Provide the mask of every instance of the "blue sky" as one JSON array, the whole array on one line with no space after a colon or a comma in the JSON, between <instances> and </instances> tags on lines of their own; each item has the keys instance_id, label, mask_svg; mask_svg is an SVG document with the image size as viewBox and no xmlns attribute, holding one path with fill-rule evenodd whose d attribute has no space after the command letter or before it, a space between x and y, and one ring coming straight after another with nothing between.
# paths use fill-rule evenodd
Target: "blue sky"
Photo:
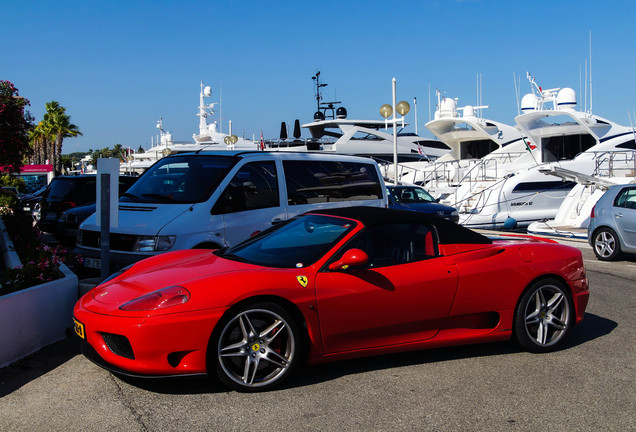
<instances>
[{"instance_id":1,"label":"blue sky","mask_svg":"<svg viewBox=\"0 0 636 432\"><path fill-rule=\"evenodd\" d=\"M30 110L39 121L47 101L55 100L65 107L84 136L65 140L63 153L121 145L148 148L159 116L176 140L189 141L198 128L197 110L200 80L214 89L210 102L218 101L222 88L223 131L227 131L227 120L232 120L234 133L250 138L263 130L265 137L277 138L281 121L311 121L315 108L312 77L319 69L326 86L325 99L341 99L351 118L380 119L379 106L391 102L391 79L396 76L398 100L418 101L419 134L431 136L422 126L429 118L429 90L441 89L447 96L459 98L459 105L477 105L477 75L481 75L483 103L490 106L483 116L513 125L517 110L513 74L521 78L522 95L530 91L525 72L531 72L543 88L573 87L582 106L584 95L579 92L592 34L593 113L629 126L628 112L636 112L636 38L632 21L636 7L632 1L512 1L484 0L354 1L144 1L58 1L0 0L2 54L0 58L0 79L11 81L31 103ZM413 130L414 110L406 116ZM436 96L430 94L433 111Z\"/></svg>"}]
</instances>

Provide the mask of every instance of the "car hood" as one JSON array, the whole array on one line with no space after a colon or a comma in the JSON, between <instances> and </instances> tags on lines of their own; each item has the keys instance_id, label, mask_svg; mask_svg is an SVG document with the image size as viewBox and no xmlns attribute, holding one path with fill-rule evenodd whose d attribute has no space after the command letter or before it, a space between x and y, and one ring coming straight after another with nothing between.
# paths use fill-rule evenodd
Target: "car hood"
<instances>
[{"instance_id":1,"label":"car hood","mask_svg":"<svg viewBox=\"0 0 636 432\"><path fill-rule=\"evenodd\" d=\"M112 227L110 232L128 234L132 232L138 235L156 235L169 223L177 218L192 207L192 204L163 204L159 205L153 204L124 203L120 202L118 214L118 227ZM95 213L87 218L79 227L83 230L100 231L100 227L97 224L97 214Z\"/></svg>"},{"instance_id":2,"label":"car hood","mask_svg":"<svg viewBox=\"0 0 636 432\"><path fill-rule=\"evenodd\" d=\"M205 278L208 283L207 289L211 288L210 281L216 276L230 273L241 272L263 268L253 265L229 260L217 257L209 250L185 250L163 254L138 262L126 271L107 282L94 288L84 296L91 300L83 304L87 309L102 313L116 310L122 305L132 300L160 289L176 285L189 288L199 286L196 282Z\"/></svg>"}]
</instances>

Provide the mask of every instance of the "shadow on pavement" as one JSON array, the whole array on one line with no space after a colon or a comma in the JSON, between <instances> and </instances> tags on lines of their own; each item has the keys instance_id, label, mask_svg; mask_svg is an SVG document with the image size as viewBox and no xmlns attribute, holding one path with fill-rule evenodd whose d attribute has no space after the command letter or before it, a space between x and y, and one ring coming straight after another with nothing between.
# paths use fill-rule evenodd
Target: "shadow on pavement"
<instances>
[{"instance_id":1,"label":"shadow on pavement","mask_svg":"<svg viewBox=\"0 0 636 432\"><path fill-rule=\"evenodd\" d=\"M496 356L521 352L517 345L508 341L423 350L394 354L375 356L302 367L281 389L306 386L332 380L347 375L363 373L369 371L404 367L414 365L480 357ZM45 348L10 366L0 370L0 397L10 393L61 365L81 352L79 339L72 337ZM213 379L202 376L155 378L146 379L117 376L121 380L136 387L152 392L164 394L186 394L223 393L229 390ZM594 314L586 313L582 323L570 332L561 350L567 350L609 334L618 326L616 322Z\"/></svg>"},{"instance_id":2,"label":"shadow on pavement","mask_svg":"<svg viewBox=\"0 0 636 432\"><path fill-rule=\"evenodd\" d=\"M80 343L77 337L69 337L64 340L45 347L38 351L4 368L0 369L0 398L17 390L21 387L55 369L80 353Z\"/></svg>"}]
</instances>

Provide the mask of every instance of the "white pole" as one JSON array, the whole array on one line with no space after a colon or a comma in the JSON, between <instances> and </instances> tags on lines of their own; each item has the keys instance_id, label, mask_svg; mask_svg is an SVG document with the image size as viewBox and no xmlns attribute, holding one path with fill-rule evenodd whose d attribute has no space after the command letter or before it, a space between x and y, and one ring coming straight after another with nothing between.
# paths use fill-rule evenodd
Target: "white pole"
<instances>
[{"instance_id":1,"label":"white pole","mask_svg":"<svg viewBox=\"0 0 636 432\"><path fill-rule=\"evenodd\" d=\"M592 112L593 101L592 90L592 40L591 29L590 32L590 38L589 36L590 41L589 45L590 45L590 93L590 115Z\"/></svg>"},{"instance_id":2,"label":"white pole","mask_svg":"<svg viewBox=\"0 0 636 432\"><path fill-rule=\"evenodd\" d=\"M414 99L414 105L415 123L415 134L418 135L418 124L417 105L417 100L415 96Z\"/></svg>"},{"instance_id":3,"label":"white pole","mask_svg":"<svg viewBox=\"0 0 636 432\"><path fill-rule=\"evenodd\" d=\"M396 79L395 76L392 80L392 98L393 120L393 141L394 149L393 147L394 165L394 183L396 186L399 185L398 176L398 167L397 144L397 129L396 106Z\"/></svg>"}]
</instances>

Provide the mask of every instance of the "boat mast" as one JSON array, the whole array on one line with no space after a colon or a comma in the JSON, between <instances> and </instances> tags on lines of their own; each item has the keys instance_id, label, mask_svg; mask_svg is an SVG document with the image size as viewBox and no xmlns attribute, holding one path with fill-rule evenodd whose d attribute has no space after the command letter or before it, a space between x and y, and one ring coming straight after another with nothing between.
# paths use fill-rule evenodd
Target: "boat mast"
<instances>
[{"instance_id":1,"label":"boat mast","mask_svg":"<svg viewBox=\"0 0 636 432\"><path fill-rule=\"evenodd\" d=\"M335 119L335 106L341 103L340 101L326 102L321 102L322 98L322 93L321 89L329 84L321 83L320 76L320 71L318 71L312 78L315 84L315 95L317 106L317 112L322 112L325 119L328 118ZM328 109L330 111L330 115L328 117L327 113Z\"/></svg>"}]
</instances>

